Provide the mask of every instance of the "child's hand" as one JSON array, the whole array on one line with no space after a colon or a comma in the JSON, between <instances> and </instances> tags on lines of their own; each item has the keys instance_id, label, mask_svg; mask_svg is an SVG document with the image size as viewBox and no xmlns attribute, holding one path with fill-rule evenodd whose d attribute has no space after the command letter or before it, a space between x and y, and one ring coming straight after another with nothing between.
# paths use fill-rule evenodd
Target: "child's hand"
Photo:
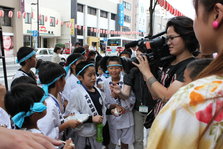
<instances>
[{"instance_id":1,"label":"child's hand","mask_svg":"<svg viewBox=\"0 0 223 149\"><path fill-rule=\"evenodd\" d=\"M69 121L69 125L71 128L75 128L77 127L82 123L76 120L69 120L68 123Z\"/></svg>"},{"instance_id":2,"label":"child's hand","mask_svg":"<svg viewBox=\"0 0 223 149\"><path fill-rule=\"evenodd\" d=\"M64 149L75 149L75 145L74 145L72 140L71 139L67 139L69 140L66 140L65 145L63 148Z\"/></svg>"},{"instance_id":3,"label":"child's hand","mask_svg":"<svg viewBox=\"0 0 223 149\"><path fill-rule=\"evenodd\" d=\"M110 85L111 92L117 95L121 93L121 89L119 85L117 84L112 84L114 85Z\"/></svg>"},{"instance_id":4,"label":"child's hand","mask_svg":"<svg viewBox=\"0 0 223 149\"><path fill-rule=\"evenodd\" d=\"M117 111L121 114L125 114L126 113L126 109L123 107L119 105L116 105L116 107Z\"/></svg>"},{"instance_id":5,"label":"child's hand","mask_svg":"<svg viewBox=\"0 0 223 149\"><path fill-rule=\"evenodd\" d=\"M115 99L119 97L116 93L112 92L111 93L111 97L115 98Z\"/></svg>"},{"instance_id":6,"label":"child's hand","mask_svg":"<svg viewBox=\"0 0 223 149\"><path fill-rule=\"evenodd\" d=\"M102 123L103 121L103 117L99 115L94 116L92 117L92 121L95 123Z\"/></svg>"}]
</instances>

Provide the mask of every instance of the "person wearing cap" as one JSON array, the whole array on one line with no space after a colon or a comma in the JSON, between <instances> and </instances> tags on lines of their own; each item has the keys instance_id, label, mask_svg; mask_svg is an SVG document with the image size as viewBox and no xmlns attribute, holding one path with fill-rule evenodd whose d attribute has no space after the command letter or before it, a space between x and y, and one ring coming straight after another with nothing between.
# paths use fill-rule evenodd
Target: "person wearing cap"
<instances>
[{"instance_id":1,"label":"person wearing cap","mask_svg":"<svg viewBox=\"0 0 223 149\"><path fill-rule=\"evenodd\" d=\"M27 76L31 78L36 81L36 79L35 75L31 70L31 68L35 68L37 61L36 57L36 53L33 48L27 47L22 47L18 50L17 55L17 64L18 62L21 66L22 67L18 69L13 78L13 80L16 78L23 76Z\"/></svg>"}]
</instances>

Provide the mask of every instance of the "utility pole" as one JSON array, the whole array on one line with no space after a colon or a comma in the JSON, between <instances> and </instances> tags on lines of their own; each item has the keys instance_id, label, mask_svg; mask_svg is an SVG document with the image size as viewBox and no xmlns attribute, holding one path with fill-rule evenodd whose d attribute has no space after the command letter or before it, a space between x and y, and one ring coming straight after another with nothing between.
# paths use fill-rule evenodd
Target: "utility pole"
<instances>
[{"instance_id":1,"label":"utility pole","mask_svg":"<svg viewBox=\"0 0 223 149\"><path fill-rule=\"evenodd\" d=\"M34 3L31 3L31 5L36 5L37 7L37 35L36 39L38 40L36 40L37 44L37 48L41 47L40 46L40 39L39 34L40 36L39 31L39 0L36 1L38 2Z\"/></svg>"}]
</instances>

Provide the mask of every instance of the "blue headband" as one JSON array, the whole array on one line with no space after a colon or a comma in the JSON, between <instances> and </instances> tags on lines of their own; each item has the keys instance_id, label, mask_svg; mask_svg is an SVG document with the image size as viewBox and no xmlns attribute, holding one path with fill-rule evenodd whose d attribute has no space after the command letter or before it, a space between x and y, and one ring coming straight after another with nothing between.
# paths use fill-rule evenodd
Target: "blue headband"
<instances>
[{"instance_id":1,"label":"blue headband","mask_svg":"<svg viewBox=\"0 0 223 149\"><path fill-rule=\"evenodd\" d=\"M44 97L40 100L45 100L48 96L48 87L54 83L58 80L63 76L66 74L63 74L61 75L53 80L53 81L47 84L42 84L42 90L43 88L45 95L44 93Z\"/></svg>"},{"instance_id":2,"label":"blue headband","mask_svg":"<svg viewBox=\"0 0 223 149\"><path fill-rule=\"evenodd\" d=\"M107 69L109 67L115 66L119 66L122 67L122 65L120 64L110 64L112 65L107 65Z\"/></svg>"},{"instance_id":3,"label":"blue headband","mask_svg":"<svg viewBox=\"0 0 223 149\"><path fill-rule=\"evenodd\" d=\"M77 58L67 66L65 67L64 68L66 72L67 74L69 70L71 66L71 65L78 61L81 57L79 57Z\"/></svg>"},{"instance_id":4,"label":"blue headband","mask_svg":"<svg viewBox=\"0 0 223 149\"><path fill-rule=\"evenodd\" d=\"M90 66L95 66L93 65L95 64L91 63L89 64L88 64L81 69L77 74L76 76L80 75L80 73L82 73L86 68Z\"/></svg>"},{"instance_id":5,"label":"blue headband","mask_svg":"<svg viewBox=\"0 0 223 149\"><path fill-rule=\"evenodd\" d=\"M86 51L84 51L80 54L83 55L84 55Z\"/></svg>"},{"instance_id":6,"label":"blue headband","mask_svg":"<svg viewBox=\"0 0 223 149\"><path fill-rule=\"evenodd\" d=\"M17 63L21 63L32 57L32 56L36 54L36 53L37 52L33 51L30 53L29 54L18 61L18 58L16 61Z\"/></svg>"},{"instance_id":7,"label":"blue headband","mask_svg":"<svg viewBox=\"0 0 223 149\"><path fill-rule=\"evenodd\" d=\"M18 113L14 116L12 118L13 121L17 127L21 128L24 122L25 117L28 117L33 114L37 112L44 112L42 111L46 110L46 106L41 102L37 102L32 105L34 106L31 106L29 111L27 112L20 112Z\"/></svg>"}]
</instances>

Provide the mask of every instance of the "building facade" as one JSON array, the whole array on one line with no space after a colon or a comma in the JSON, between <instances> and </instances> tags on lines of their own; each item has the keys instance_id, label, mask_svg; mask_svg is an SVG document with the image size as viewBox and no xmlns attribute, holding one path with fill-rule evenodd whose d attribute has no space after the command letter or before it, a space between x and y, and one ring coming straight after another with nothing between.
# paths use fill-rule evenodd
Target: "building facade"
<instances>
[{"instance_id":1,"label":"building facade","mask_svg":"<svg viewBox=\"0 0 223 149\"><path fill-rule=\"evenodd\" d=\"M20 10L22 5L20 0L1 0L0 3L0 25L2 26L3 32L3 44L5 48L4 49L5 53L4 51L6 57L10 57L15 56L18 49L20 47L23 45L23 30L22 19L20 19L16 16L16 12Z\"/></svg>"}]
</instances>

